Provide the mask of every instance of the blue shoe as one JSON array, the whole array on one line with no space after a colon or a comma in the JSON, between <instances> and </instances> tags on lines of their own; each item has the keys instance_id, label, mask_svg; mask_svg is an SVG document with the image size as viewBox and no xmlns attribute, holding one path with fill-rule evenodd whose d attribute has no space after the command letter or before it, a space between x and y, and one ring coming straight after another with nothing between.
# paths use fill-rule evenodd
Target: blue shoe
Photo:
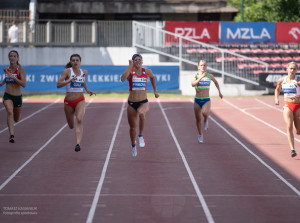
<instances>
[{"instance_id":1,"label":"blue shoe","mask_svg":"<svg viewBox=\"0 0 300 223\"><path fill-rule=\"evenodd\" d=\"M293 157L297 156L297 152L296 154L295 150L291 150L291 157Z\"/></svg>"}]
</instances>

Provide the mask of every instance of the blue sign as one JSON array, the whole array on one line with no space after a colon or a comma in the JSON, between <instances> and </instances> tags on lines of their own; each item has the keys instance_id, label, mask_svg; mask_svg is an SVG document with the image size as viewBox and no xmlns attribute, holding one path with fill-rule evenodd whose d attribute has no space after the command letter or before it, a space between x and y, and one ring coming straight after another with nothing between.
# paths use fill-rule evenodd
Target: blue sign
<instances>
[{"instance_id":1,"label":"blue sign","mask_svg":"<svg viewBox=\"0 0 300 223\"><path fill-rule=\"evenodd\" d=\"M89 89L93 91L129 91L128 81L121 82L120 78L123 72L126 70L127 66L81 66L81 69L84 69L88 71L88 75L86 77L86 82ZM65 87L61 88L57 88L56 85L64 69L64 66L23 66L25 70L26 78L26 88L21 90L36 91L65 91ZM147 66L146 69L151 69L155 77L156 81L156 86L157 90L175 90L179 89L179 66ZM1 71L0 80L1 82L5 77L3 70L4 66L0 66ZM151 83L149 77L147 87L149 90L153 90Z\"/></svg>"},{"instance_id":2,"label":"blue sign","mask_svg":"<svg viewBox=\"0 0 300 223\"><path fill-rule=\"evenodd\" d=\"M220 22L221 32L221 37L220 41L222 42L233 43L261 43L266 42L264 43L272 42L272 43L276 42L276 34L275 30L276 24L275 22Z\"/></svg>"}]
</instances>

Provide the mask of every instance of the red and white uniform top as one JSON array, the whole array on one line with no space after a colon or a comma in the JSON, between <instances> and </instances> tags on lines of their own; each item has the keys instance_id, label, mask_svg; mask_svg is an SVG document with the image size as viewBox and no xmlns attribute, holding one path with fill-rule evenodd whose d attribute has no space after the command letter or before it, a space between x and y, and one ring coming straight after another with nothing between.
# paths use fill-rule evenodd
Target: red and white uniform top
<instances>
[{"instance_id":1,"label":"red and white uniform top","mask_svg":"<svg viewBox=\"0 0 300 223\"><path fill-rule=\"evenodd\" d=\"M70 68L71 72L71 74L69 78L69 80L76 76L77 78L77 80L70 83L66 85L66 92L83 92L84 85L85 79L85 75L83 71L83 70L80 69L81 74L78 76L74 73L72 68Z\"/></svg>"},{"instance_id":2,"label":"red and white uniform top","mask_svg":"<svg viewBox=\"0 0 300 223\"><path fill-rule=\"evenodd\" d=\"M9 77L7 73L5 73L5 82L8 83L16 83L16 82L13 78ZM20 77L18 73L19 67L19 65L16 70L12 73L12 77L13 75L15 79L16 78L20 80Z\"/></svg>"},{"instance_id":3,"label":"red and white uniform top","mask_svg":"<svg viewBox=\"0 0 300 223\"><path fill-rule=\"evenodd\" d=\"M144 68L142 68L142 75L138 76L133 67L132 69L132 74L130 79L128 80L129 84L129 91L140 90L147 90L147 85L148 77Z\"/></svg>"}]
</instances>

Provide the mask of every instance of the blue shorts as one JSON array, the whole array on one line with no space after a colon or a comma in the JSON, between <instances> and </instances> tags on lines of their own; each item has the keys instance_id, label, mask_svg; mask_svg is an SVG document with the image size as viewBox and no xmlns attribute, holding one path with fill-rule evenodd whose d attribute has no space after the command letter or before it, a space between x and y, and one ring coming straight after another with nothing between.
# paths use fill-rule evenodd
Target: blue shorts
<instances>
[{"instance_id":1,"label":"blue shorts","mask_svg":"<svg viewBox=\"0 0 300 223\"><path fill-rule=\"evenodd\" d=\"M205 103L211 100L209 99L211 98L195 98L195 103L196 103L202 108Z\"/></svg>"}]
</instances>

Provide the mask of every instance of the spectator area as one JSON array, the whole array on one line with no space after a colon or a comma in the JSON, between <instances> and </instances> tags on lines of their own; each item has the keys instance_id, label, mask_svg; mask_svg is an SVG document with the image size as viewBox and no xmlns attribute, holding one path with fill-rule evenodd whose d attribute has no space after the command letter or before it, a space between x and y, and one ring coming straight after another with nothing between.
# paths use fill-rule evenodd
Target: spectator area
<instances>
[{"instance_id":1,"label":"spectator area","mask_svg":"<svg viewBox=\"0 0 300 223\"><path fill-rule=\"evenodd\" d=\"M287 63L293 61L300 64L300 45L219 45L218 47L225 49L233 53L239 54L250 58L256 60L262 61L269 64L268 72L281 73L285 73ZM235 66L241 71L250 71L254 74L265 72L265 65L261 64L245 62L247 60L243 57L232 56L228 54L224 54L225 62ZM204 55L208 54L212 55L216 63L221 63L222 57L219 51L214 49L208 49L200 48L202 49L192 48L187 48L185 53L190 54L201 53Z\"/></svg>"}]
</instances>

